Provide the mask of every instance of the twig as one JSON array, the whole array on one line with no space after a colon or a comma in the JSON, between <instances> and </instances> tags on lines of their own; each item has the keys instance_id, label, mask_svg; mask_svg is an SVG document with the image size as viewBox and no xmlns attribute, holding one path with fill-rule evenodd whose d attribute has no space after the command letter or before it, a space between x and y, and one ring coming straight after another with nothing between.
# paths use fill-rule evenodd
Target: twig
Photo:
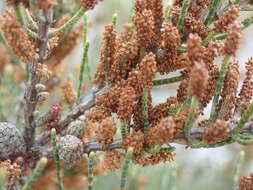
<instances>
[{"instance_id":1,"label":"twig","mask_svg":"<svg viewBox=\"0 0 253 190\"><path fill-rule=\"evenodd\" d=\"M131 147L129 148L128 149L126 155L124 164L123 165L121 177L121 181L120 190L125 190L126 188L127 177L128 173L129 165L131 161L133 152L133 148Z\"/></svg>"},{"instance_id":2,"label":"twig","mask_svg":"<svg viewBox=\"0 0 253 190\"><path fill-rule=\"evenodd\" d=\"M56 131L54 127L51 131L51 140L53 147L54 160L55 162L57 175L58 183L59 190L64 190L62 175L61 171L60 158L59 160L58 150L56 136Z\"/></svg>"},{"instance_id":3,"label":"twig","mask_svg":"<svg viewBox=\"0 0 253 190\"><path fill-rule=\"evenodd\" d=\"M177 22L177 27L179 31L182 31L185 18L187 14L188 9L190 5L190 0L184 0L183 3L181 11L180 16Z\"/></svg>"},{"instance_id":4,"label":"twig","mask_svg":"<svg viewBox=\"0 0 253 190\"><path fill-rule=\"evenodd\" d=\"M88 166L88 190L92 190L93 188L93 170L95 159L95 153L91 152L93 153L90 153L89 157Z\"/></svg>"},{"instance_id":5,"label":"twig","mask_svg":"<svg viewBox=\"0 0 253 190\"><path fill-rule=\"evenodd\" d=\"M183 78L183 76L178 76L169 78L154 80L153 83L154 86L165 85L166 84L175 83L181 81Z\"/></svg>"},{"instance_id":6,"label":"twig","mask_svg":"<svg viewBox=\"0 0 253 190\"><path fill-rule=\"evenodd\" d=\"M66 31L72 28L78 21L83 15L86 11L82 6L71 19L63 25L57 29L53 30L55 31L50 32L49 36L50 38L54 36L58 35L65 32Z\"/></svg>"},{"instance_id":7,"label":"twig","mask_svg":"<svg viewBox=\"0 0 253 190\"><path fill-rule=\"evenodd\" d=\"M34 170L31 177L30 178L22 188L21 190L27 190L31 189L31 188L33 184L41 174L47 163L47 158L43 157L38 161L38 162L35 169Z\"/></svg>"},{"instance_id":8,"label":"twig","mask_svg":"<svg viewBox=\"0 0 253 190\"><path fill-rule=\"evenodd\" d=\"M212 22L215 15L215 13L219 6L220 2L220 0L213 0L211 5L210 6L207 17L204 23L206 25L208 25Z\"/></svg>"},{"instance_id":9,"label":"twig","mask_svg":"<svg viewBox=\"0 0 253 190\"><path fill-rule=\"evenodd\" d=\"M148 100L149 90L148 88L144 88L143 91L142 99L141 100L142 110L142 114L144 126L144 131L147 132L149 128L149 124L148 111Z\"/></svg>"}]
</instances>

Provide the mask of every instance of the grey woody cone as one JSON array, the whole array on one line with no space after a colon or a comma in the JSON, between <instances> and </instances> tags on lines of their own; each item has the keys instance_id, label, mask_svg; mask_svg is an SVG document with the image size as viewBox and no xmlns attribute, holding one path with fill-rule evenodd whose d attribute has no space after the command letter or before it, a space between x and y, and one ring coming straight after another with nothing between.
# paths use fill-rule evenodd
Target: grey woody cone
<instances>
[{"instance_id":1,"label":"grey woody cone","mask_svg":"<svg viewBox=\"0 0 253 190\"><path fill-rule=\"evenodd\" d=\"M16 127L16 126L10 123L6 122L0 122L0 159L6 159L10 157L12 155L21 153L25 152L25 144L24 139L21 133Z\"/></svg>"},{"instance_id":2,"label":"grey woody cone","mask_svg":"<svg viewBox=\"0 0 253 190\"><path fill-rule=\"evenodd\" d=\"M57 147L58 145L59 155L60 159L65 161L66 162L70 163L74 163L80 160L81 160L83 152L83 142L78 138L72 135L68 135L58 138Z\"/></svg>"},{"instance_id":3,"label":"grey woody cone","mask_svg":"<svg viewBox=\"0 0 253 190\"><path fill-rule=\"evenodd\" d=\"M80 120L76 120L76 121L71 122L68 126L66 133L69 135L72 135L77 137L81 139L83 138L85 130L84 129L84 122Z\"/></svg>"}]
</instances>

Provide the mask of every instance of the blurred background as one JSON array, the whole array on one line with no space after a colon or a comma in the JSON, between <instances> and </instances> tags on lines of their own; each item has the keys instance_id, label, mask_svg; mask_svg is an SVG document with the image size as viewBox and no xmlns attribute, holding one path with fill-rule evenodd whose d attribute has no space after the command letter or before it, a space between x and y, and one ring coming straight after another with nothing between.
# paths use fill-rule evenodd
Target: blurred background
<instances>
[{"instance_id":1,"label":"blurred background","mask_svg":"<svg viewBox=\"0 0 253 190\"><path fill-rule=\"evenodd\" d=\"M220 148L208 149L188 149L179 145L175 145L177 148L176 152L177 154L176 159L173 163L162 164L152 167L143 168L132 164L129 177L129 189L132 190L193 190L232 190L233 177L236 165L236 161L240 150L245 150L246 154L241 175L247 175L253 171L253 146L245 147L235 144ZM88 37L91 45L89 51L89 64L93 73L98 62L103 29L105 25L110 24L114 13L118 13L118 20L117 31L122 31L122 25L129 22L133 4L132 0L106 0L101 3L92 11L88 13L89 26ZM237 54L242 71L241 77L244 77L244 63L249 57L253 56L253 25L243 31L243 37L240 49ZM111 172L105 175L96 178L95 187L96 190L102 189L107 190L117 189L120 179L120 171L116 172ZM76 78L76 72L81 62L82 50L82 40L78 45L64 61L65 66L69 68L72 72L68 72L65 77ZM177 86L174 84L155 87L152 93L154 104L158 104L162 102L169 96L175 95ZM0 0L0 14L5 9L4 0ZM1 101L3 97L0 96L0 107L7 103ZM248 14L252 14L252 11L242 16L244 17ZM22 94L18 94L22 99ZM16 104L12 100L11 104ZM17 84L13 84L12 88ZM208 108L206 112L208 113Z\"/></svg>"}]
</instances>

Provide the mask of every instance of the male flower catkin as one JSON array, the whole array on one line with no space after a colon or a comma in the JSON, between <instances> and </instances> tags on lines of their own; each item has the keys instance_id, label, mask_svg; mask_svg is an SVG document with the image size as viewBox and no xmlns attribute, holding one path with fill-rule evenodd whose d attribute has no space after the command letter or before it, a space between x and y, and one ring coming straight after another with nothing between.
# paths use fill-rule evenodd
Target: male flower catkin
<instances>
[{"instance_id":1,"label":"male flower catkin","mask_svg":"<svg viewBox=\"0 0 253 190\"><path fill-rule=\"evenodd\" d=\"M97 4L101 1L103 0L78 0L83 7L87 9L93 9L96 5Z\"/></svg>"},{"instance_id":2,"label":"male flower catkin","mask_svg":"<svg viewBox=\"0 0 253 190\"><path fill-rule=\"evenodd\" d=\"M112 151L107 151L104 156L103 161L103 167L107 170L111 171L115 170L120 169L124 160L124 156L119 152L115 150L110 150Z\"/></svg>"},{"instance_id":3,"label":"male flower catkin","mask_svg":"<svg viewBox=\"0 0 253 190\"><path fill-rule=\"evenodd\" d=\"M95 132L96 136L96 140L103 146L101 147L105 147L109 145L113 142L113 137L117 130L116 125L113 118L111 117L107 117L99 124Z\"/></svg>"},{"instance_id":4,"label":"male flower catkin","mask_svg":"<svg viewBox=\"0 0 253 190\"><path fill-rule=\"evenodd\" d=\"M157 125L149 130L147 135L146 138L147 143L151 145L162 145L169 142L174 136L176 131L175 129L175 125L174 120L170 117L166 118L163 118L158 125Z\"/></svg>"},{"instance_id":5,"label":"male flower catkin","mask_svg":"<svg viewBox=\"0 0 253 190\"><path fill-rule=\"evenodd\" d=\"M18 178L20 177L21 173L21 166L16 163L12 163L11 160L6 160L2 162L0 162L0 168L2 168L6 169L9 180L11 179Z\"/></svg>"},{"instance_id":6,"label":"male flower catkin","mask_svg":"<svg viewBox=\"0 0 253 190\"><path fill-rule=\"evenodd\" d=\"M240 179L240 181L239 185L238 190L253 190L253 173L248 176L245 176Z\"/></svg>"},{"instance_id":7,"label":"male flower catkin","mask_svg":"<svg viewBox=\"0 0 253 190\"><path fill-rule=\"evenodd\" d=\"M29 5L29 0L6 0L6 3L10 6L18 6L21 2L24 6L28 7Z\"/></svg>"},{"instance_id":8,"label":"male flower catkin","mask_svg":"<svg viewBox=\"0 0 253 190\"><path fill-rule=\"evenodd\" d=\"M17 20L13 12L9 9L5 11L5 12L0 18L0 27L3 31L4 35L16 56L22 61L27 63L28 62L32 61L36 56L36 48L33 42L26 33L21 25Z\"/></svg>"},{"instance_id":9,"label":"male flower catkin","mask_svg":"<svg viewBox=\"0 0 253 190\"><path fill-rule=\"evenodd\" d=\"M211 145L216 143L221 142L227 139L228 137L228 133L230 129L229 124L222 120L218 119L212 125L204 130L202 139L206 142Z\"/></svg>"}]
</instances>

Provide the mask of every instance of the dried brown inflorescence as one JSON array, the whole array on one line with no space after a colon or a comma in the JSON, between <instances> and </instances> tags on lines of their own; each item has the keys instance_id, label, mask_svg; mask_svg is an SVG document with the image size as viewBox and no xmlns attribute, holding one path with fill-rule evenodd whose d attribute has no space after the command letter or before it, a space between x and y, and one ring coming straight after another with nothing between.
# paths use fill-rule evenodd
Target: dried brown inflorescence
<instances>
[{"instance_id":1,"label":"dried brown inflorescence","mask_svg":"<svg viewBox=\"0 0 253 190\"><path fill-rule=\"evenodd\" d=\"M167 143L174 138L175 133L176 131L175 127L175 123L173 119L170 117L166 118L163 118L159 123L159 124L149 130L145 138L146 138L147 143L151 145L162 145Z\"/></svg>"},{"instance_id":2,"label":"dried brown inflorescence","mask_svg":"<svg viewBox=\"0 0 253 190\"><path fill-rule=\"evenodd\" d=\"M250 103L252 99L253 93L253 57L246 62L246 77L243 82L243 84L239 93L239 97L237 99L237 106L238 112L241 108L241 111L245 111L248 106Z\"/></svg>"},{"instance_id":3,"label":"dried brown inflorescence","mask_svg":"<svg viewBox=\"0 0 253 190\"><path fill-rule=\"evenodd\" d=\"M139 154L143 151L145 138L144 137L144 133L139 130L140 131L134 131L128 134L126 138L124 139L123 144L123 148L126 150L128 150L129 147L132 147L135 154Z\"/></svg>"},{"instance_id":4,"label":"dried brown inflorescence","mask_svg":"<svg viewBox=\"0 0 253 190\"><path fill-rule=\"evenodd\" d=\"M32 40L24 30L20 23L17 20L12 10L9 9L5 11L5 12L0 18L0 27L2 30L8 43L11 47L16 56L22 61L27 63L35 59L36 57L36 47L33 40Z\"/></svg>"},{"instance_id":5,"label":"dried brown inflorescence","mask_svg":"<svg viewBox=\"0 0 253 190\"><path fill-rule=\"evenodd\" d=\"M69 81L63 81L61 84L62 93L62 97L63 101L67 103L70 109L71 108L74 106L74 105L76 101L76 96L74 92L73 84Z\"/></svg>"},{"instance_id":6,"label":"dried brown inflorescence","mask_svg":"<svg viewBox=\"0 0 253 190\"><path fill-rule=\"evenodd\" d=\"M239 185L238 190L253 190L253 173L248 176L245 176L240 179L240 181Z\"/></svg>"},{"instance_id":7,"label":"dried brown inflorescence","mask_svg":"<svg viewBox=\"0 0 253 190\"><path fill-rule=\"evenodd\" d=\"M19 178L21 174L21 166L16 163L12 163L11 160L6 160L1 162L0 163L0 168L4 168L6 171L9 179L12 179Z\"/></svg>"},{"instance_id":8,"label":"dried brown inflorescence","mask_svg":"<svg viewBox=\"0 0 253 190\"><path fill-rule=\"evenodd\" d=\"M11 6L18 6L20 3L27 7L29 6L29 0L6 0L6 3Z\"/></svg>"},{"instance_id":9,"label":"dried brown inflorescence","mask_svg":"<svg viewBox=\"0 0 253 190\"><path fill-rule=\"evenodd\" d=\"M103 45L100 54L100 62L94 76L95 77L94 82L99 85L103 87L104 83L109 75L111 68L112 63L114 62L115 50L115 43L116 37L115 26L112 24L105 26L105 30L103 36Z\"/></svg>"},{"instance_id":10,"label":"dried brown inflorescence","mask_svg":"<svg viewBox=\"0 0 253 190\"><path fill-rule=\"evenodd\" d=\"M109 145L113 142L113 137L117 130L116 125L113 118L111 117L107 117L100 123L96 129L95 133L96 135L96 139L104 148Z\"/></svg>"},{"instance_id":11,"label":"dried brown inflorescence","mask_svg":"<svg viewBox=\"0 0 253 190\"><path fill-rule=\"evenodd\" d=\"M216 143L221 142L227 139L229 134L227 133L230 131L230 127L228 123L226 123L226 121L218 119L212 124L212 125L204 130L202 138L203 140L204 141L211 145L216 144Z\"/></svg>"},{"instance_id":12,"label":"dried brown inflorescence","mask_svg":"<svg viewBox=\"0 0 253 190\"><path fill-rule=\"evenodd\" d=\"M174 161L175 155L176 155L175 152L159 152L157 153L156 153L148 157L145 157L141 155L138 155L134 157L133 162L135 163L143 166L154 165L164 162L170 162Z\"/></svg>"},{"instance_id":13,"label":"dried brown inflorescence","mask_svg":"<svg viewBox=\"0 0 253 190\"><path fill-rule=\"evenodd\" d=\"M104 156L103 161L103 166L106 170L111 171L115 170L120 169L124 160L124 156L119 152L115 150L110 150L112 151L107 151Z\"/></svg>"},{"instance_id":14,"label":"dried brown inflorescence","mask_svg":"<svg viewBox=\"0 0 253 190\"><path fill-rule=\"evenodd\" d=\"M205 92L206 88L208 84L208 72L204 65L200 63L195 63L192 69L191 68L190 77L190 87L192 95L197 97L200 100L203 95Z\"/></svg>"},{"instance_id":15,"label":"dried brown inflorescence","mask_svg":"<svg viewBox=\"0 0 253 190\"><path fill-rule=\"evenodd\" d=\"M101 1L103 0L78 0L83 7L87 9L92 9Z\"/></svg>"},{"instance_id":16,"label":"dried brown inflorescence","mask_svg":"<svg viewBox=\"0 0 253 190\"><path fill-rule=\"evenodd\" d=\"M128 121L132 118L131 117L133 110L134 105L136 98L136 96L134 88L130 87L125 87L124 89L123 87L121 94L120 93L119 105L117 113L119 117L122 121Z\"/></svg>"},{"instance_id":17,"label":"dried brown inflorescence","mask_svg":"<svg viewBox=\"0 0 253 190\"><path fill-rule=\"evenodd\" d=\"M222 119L229 120L233 115L236 104L236 99L239 82L240 75L239 70L239 66L238 61L234 60L230 65L229 70L226 76L224 83L224 87L221 93L221 99L218 106L218 118Z\"/></svg>"},{"instance_id":18,"label":"dried brown inflorescence","mask_svg":"<svg viewBox=\"0 0 253 190\"><path fill-rule=\"evenodd\" d=\"M235 56L236 52L239 48L242 32L242 24L236 21L235 21L231 27L231 28L228 32L228 36L225 43L225 54L228 55Z\"/></svg>"},{"instance_id":19,"label":"dried brown inflorescence","mask_svg":"<svg viewBox=\"0 0 253 190\"><path fill-rule=\"evenodd\" d=\"M239 16L240 10L240 6L238 5L231 5L228 9L228 10L223 13L219 18L219 19L214 22L214 31L219 33L223 33L228 31L228 29L229 25L233 23Z\"/></svg>"}]
</instances>

